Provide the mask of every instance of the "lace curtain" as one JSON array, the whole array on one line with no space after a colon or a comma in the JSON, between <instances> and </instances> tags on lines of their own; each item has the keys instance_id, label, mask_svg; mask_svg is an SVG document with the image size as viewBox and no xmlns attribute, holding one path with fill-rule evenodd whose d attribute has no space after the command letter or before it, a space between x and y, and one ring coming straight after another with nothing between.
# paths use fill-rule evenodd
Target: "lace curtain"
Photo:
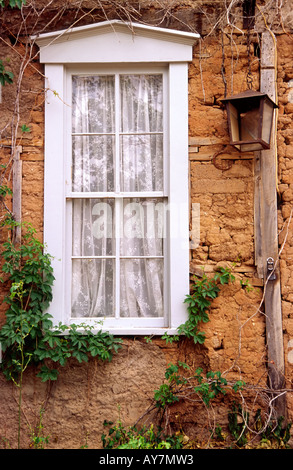
<instances>
[{"instance_id":1,"label":"lace curtain","mask_svg":"<svg viewBox=\"0 0 293 470\"><path fill-rule=\"evenodd\" d=\"M72 191L83 193L84 197L73 198L72 210L72 317L160 317L164 315L163 297L165 205L162 197L143 197L145 192L163 191L163 108L162 75L119 75L119 102L114 101L117 94L115 76L73 76L72 137ZM85 197L89 192L98 193L98 197ZM124 198L119 197L122 192L128 195ZM119 166L117 162L116 151L119 155Z\"/></svg>"}]
</instances>

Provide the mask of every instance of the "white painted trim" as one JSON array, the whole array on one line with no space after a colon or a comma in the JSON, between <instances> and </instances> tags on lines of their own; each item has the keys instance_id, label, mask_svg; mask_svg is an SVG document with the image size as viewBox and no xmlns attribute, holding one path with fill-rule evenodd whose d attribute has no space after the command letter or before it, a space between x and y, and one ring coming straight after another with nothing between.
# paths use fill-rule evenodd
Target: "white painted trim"
<instances>
[{"instance_id":1,"label":"white painted trim","mask_svg":"<svg viewBox=\"0 0 293 470\"><path fill-rule=\"evenodd\" d=\"M170 214L170 265L169 269L170 277L170 298L171 312L170 326L175 327L187 319L186 308L183 303L185 295L189 293L189 207L188 180L188 66L185 62L178 64L170 64L169 71L169 121L170 163L169 180L170 190L169 194Z\"/></svg>"},{"instance_id":2,"label":"white painted trim","mask_svg":"<svg viewBox=\"0 0 293 470\"><path fill-rule=\"evenodd\" d=\"M50 305L50 312L54 313L54 321L63 321L63 314L65 306L64 287L64 247L65 239L64 235L65 225L64 171L64 101L64 67L61 65L46 65L45 70L46 78L46 90L47 88L45 107L45 159L44 192L44 241L48 252L54 257L52 264L56 280L53 287L53 299Z\"/></svg>"},{"instance_id":3,"label":"white painted trim","mask_svg":"<svg viewBox=\"0 0 293 470\"><path fill-rule=\"evenodd\" d=\"M146 37L151 37L164 38L164 40L169 40L173 42L182 42L192 46L196 40L201 36L197 33L181 31L167 28L162 28L149 25L140 24L135 22L131 23L126 21L116 20L112 20L93 24L65 29L54 32L44 33L30 37L41 47L49 45L53 42L62 42L85 37L90 37L98 34L102 35L110 31L115 33L123 31L127 31L132 36L140 34Z\"/></svg>"},{"instance_id":4,"label":"white painted trim","mask_svg":"<svg viewBox=\"0 0 293 470\"><path fill-rule=\"evenodd\" d=\"M189 291L189 209L188 186L188 69L186 47L189 51L188 57L193 54L191 46L182 45L186 50L180 52L180 61L170 61L164 82L167 93L168 122L165 124L168 137L165 141L165 145L168 149L169 161L165 168L168 174L165 183L164 196L168 196L168 202L172 210L169 218L170 232L171 236L167 248L170 261L165 273L168 283L169 326L164 327L161 319L146 319L139 324L139 319L121 319L121 325L117 328L110 318L105 321L103 327L112 333L121 335L162 334L166 331L170 334L176 333L176 328L188 318L183 300ZM65 165L69 150L66 143L66 134L70 128L70 103L67 103L68 75L72 74L72 67L66 68L63 63L46 63L45 68L47 96L45 110L45 178L44 239L48 252L54 256L53 267L56 279L53 289L53 300L48 310L54 319L54 323L77 323L74 318L66 318L66 314L69 310L65 293L70 291L67 268L65 263L66 255L66 199L72 196L71 187L67 179L68 171ZM129 51L127 46L127 56L119 56L120 65L129 70L140 70L142 66L150 72L153 68L143 63L145 58L140 57L135 67L133 63L125 64L125 59L129 60ZM87 73L100 63L100 50L99 55L90 65L77 64L78 71ZM59 57L55 56L56 61L60 60L69 43L77 45L75 41L58 43L64 51ZM167 48L171 54L174 44L169 42ZM166 67L166 57L158 65ZM82 319L83 324L86 320L91 323L99 320ZM108 64L112 71L114 71L115 64ZM144 44L151 40L143 37ZM46 50L51 49L52 45L48 45ZM50 33L50 39L56 33ZM152 55L157 55L154 49ZM111 37L115 36L112 30Z\"/></svg>"},{"instance_id":5,"label":"white painted trim","mask_svg":"<svg viewBox=\"0 0 293 470\"><path fill-rule=\"evenodd\" d=\"M199 37L198 34L148 26L135 23L129 24L117 20L80 27L73 28L52 33L47 33L31 37L40 46L40 63L47 63L78 64L85 63L106 63L110 64L117 63L166 63L192 60L192 46Z\"/></svg>"}]
</instances>

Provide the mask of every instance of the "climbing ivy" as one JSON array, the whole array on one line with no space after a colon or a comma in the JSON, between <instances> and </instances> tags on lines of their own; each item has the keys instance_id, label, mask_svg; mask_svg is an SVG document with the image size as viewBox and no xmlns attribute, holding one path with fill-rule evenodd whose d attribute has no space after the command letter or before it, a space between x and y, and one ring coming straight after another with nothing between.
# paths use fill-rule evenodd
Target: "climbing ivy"
<instances>
[{"instance_id":1,"label":"climbing ivy","mask_svg":"<svg viewBox=\"0 0 293 470\"><path fill-rule=\"evenodd\" d=\"M155 406L161 411L163 416L167 407L183 399L187 396L190 398L194 395L200 396L205 405L209 407L212 400L216 398L219 394L225 395L228 389L236 393L245 386L245 382L240 380L229 384L220 371L210 371L204 374L203 369L198 368L187 376L185 372L191 368L187 365L179 360L177 364L169 364L166 370L165 375L166 382L161 385L154 393L154 398ZM210 277L203 273L202 277L194 277L194 282L190 294L186 295L184 302L187 304L188 318L186 322L178 327L178 331L179 335L175 336L171 341L178 341L181 335L192 338L195 344L203 344L205 340L205 333L200 330L200 324L209 322L209 310L212 302L218 295L220 291L220 287L230 282L234 282L235 278L230 268L220 267L214 275ZM162 338L170 342L167 332Z\"/></svg>"},{"instance_id":2,"label":"climbing ivy","mask_svg":"<svg viewBox=\"0 0 293 470\"><path fill-rule=\"evenodd\" d=\"M0 60L0 83L3 87L6 83L8 84L12 84L14 75L13 74L12 72L7 70L4 65L2 60Z\"/></svg>"},{"instance_id":3,"label":"climbing ivy","mask_svg":"<svg viewBox=\"0 0 293 470\"><path fill-rule=\"evenodd\" d=\"M6 312L6 322L0 331L0 341L3 353L2 369L7 379L16 382L30 363L39 366L38 376L44 381L57 379L58 370L51 365L55 363L64 366L69 358L74 358L79 362L87 361L89 356L96 357L103 361L112 359L113 354L117 353L122 343L121 339L101 330L94 332L92 327L71 325L70 327L61 324L53 326L52 317L46 311L52 299L52 288L54 280L53 270L51 265L52 257L45 252L44 245L37 239L35 229L29 224L21 224L25 229L22 243L17 247L10 238L5 244L4 242L2 255L4 262L2 268L3 275L1 281L10 284L9 294L5 298L8 308ZM5 222L9 229L13 230L18 224L9 217Z\"/></svg>"},{"instance_id":4,"label":"climbing ivy","mask_svg":"<svg viewBox=\"0 0 293 470\"><path fill-rule=\"evenodd\" d=\"M155 391L154 398L156 407L163 410L168 406L183 399L187 396L190 398L194 394L200 396L207 407L211 404L209 403L220 394L226 395L228 389L237 392L245 387L245 382L240 380L230 384L229 385L225 377L224 378L219 370L215 372L211 371L203 375L203 369L199 368L187 375L183 373L183 369L190 370L190 367L186 364L179 361L178 364L169 364L167 370L166 368L165 376L167 383L162 384L159 389Z\"/></svg>"},{"instance_id":5,"label":"climbing ivy","mask_svg":"<svg viewBox=\"0 0 293 470\"><path fill-rule=\"evenodd\" d=\"M11 8L18 7L20 10L23 4L24 5L26 4L26 0L10 0L6 1L4 0L0 0L0 5L1 7L10 6Z\"/></svg>"},{"instance_id":6,"label":"climbing ivy","mask_svg":"<svg viewBox=\"0 0 293 470\"><path fill-rule=\"evenodd\" d=\"M191 294L186 295L184 302L187 304L188 319L185 323L180 325L177 332L184 335L188 338L192 338L195 343L203 344L205 340L205 334L203 331L199 331L199 327L201 323L207 323L209 320L209 309L213 300L217 297L220 290L220 285L224 285L235 280L234 276L229 268L219 267L214 276L210 278L204 273L202 277L194 277L193 285L191 290Z\"/></svg>"}]
</instances>

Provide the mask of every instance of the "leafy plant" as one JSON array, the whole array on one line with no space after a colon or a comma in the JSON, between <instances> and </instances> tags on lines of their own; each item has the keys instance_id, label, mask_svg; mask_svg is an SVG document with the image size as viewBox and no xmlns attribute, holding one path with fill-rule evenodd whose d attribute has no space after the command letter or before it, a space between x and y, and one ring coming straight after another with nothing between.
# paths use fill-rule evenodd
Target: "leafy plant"
<instances>
[{"instance_id":1,"label":"leafy plant","mask_svg":"<svg viewBox=\"0 0 293 470\"><path fill-rule=\"evenodd\" d=\"M37 424L36 430L31 430L30 435L31 441L31 445L29 446L35 449L44 449L47 443L48 445L49 441L49 436L44 436L43 431L43 415L45 410L42 407L40 410L39 419L38 426Z\"/></svg>"},{"instance_id":2,"label":"leafy plant","mask_svg":"<svg viewBox=\"0 0 293 470\"><path fill-rule=\"evenodd\" d=\"M246 445L248 441L246 433L247 429L247 424L249 420L249 413L243 411L241 405L234 403L232 410L228 415L228 428L238 447L242 447Z\"/></svg>"},{"instance_id":3,"label":"leafy plant","mask_svg":"<svg viewBox=\"0 0 293 470\"><path fill-rule=\"evenodd\" d=\"M80 362L88 360L88 356L97 357L103 361L111 359L121 346L121 339L102 331L93 332L93 328L85 325L79 326L73 325L69 327L61 324L54 326L51 317L46 311L52 298L52 287L54 279L50 255L44 252L44 245L35 237L35 230L27 223L21 246L15 246L11 240L4 243L2 255L5 260L2 269L11 284L10 293L5 300L8 305L8 309L6 313L6 322L0 331L0 341L2 345L3 355L2 369L7 379L17 380L19 374L24 372L29 363L40 364L41 366L38 375L43 381L56 380L58 374L57 370L47 365L46 360L64 366L69 358L74 357ZM10 219L6 223L12 227L17 224Z\"/></svg>"},{"instance_id":4,"label":"leafy plant","mask_svg":"<svg viewBox=\"0 0 293 470\"><path fill-rule=\"evenodd\" d=\"M188 366L184 363L178 361L178 365L173 364L169 364L165 372L165 377L169 383L162 384L159 389L154 391L154 398L156 407L163 409L167 406L179 401L179 397L177 396L179 391L178 386L187 383L187 380L183 376L179 374L179 368L182 367L188 369Z\"/></svg>"},{"instance_id":5,"label":"leafy plant","mask_svg":"<svg viewBox=\"0 0 293 470\"><path fill-rule=\"evenodd\" d=\"M156 404L157 408L164 408L168 405L172 404L179 400L179 399L174 392L172 385L168 384L162 384L158 390L155 390L154 397Z\"/></svg>"},{"instance_id":6,"label":"leafy plant","mask_svg":"<svg viewBox=\"0 0 293 470\"><path fill-rule=\"evenodd\" d=\"M93 326L83 325L71 325L70 327L60 324L57 329L49 330L44 333L43 340L39 343L38 347L34 352L40 362L49 359L54 362L64 366L69 358L73 357L79 362L87 362L89 355L96 357L103 361L111 361L113 354L118 352L122 342L121 338L116 338L107 332L100 331L93 332ZM48 367L45 363L38 374L42 381L52 380L56 380L58 376L58 370Z\"/></svg>"},{"instance_id":7,"label":"leafy plant","mask_svg":"<svg viewBox=\"0 0 293 470\"><path fill-rule=\"evenodd\" d=\"M261 437L262 437L259 447L272 448L289 448L288 443L291 436L290 431L292 425L293 424L289 422L285 427L283 425L284 417L280 416L277 421L277 423L270 422L269 424L262 433Z\"/></svg>"},{"instance_id":8,"label":"leafy plant","mask_svg":"<svg viewBox=\"0 0 293 470\"><path fill-rule=\"evenodd\" d=\"M194 343L204 344L205 338L205 333L200 331L199 330L199 323L208 323L209 319L208 310L212 302L218 295L220 289L219 284L223 285L235 279L231 272L231 269L220 267L219 269L212 278L208 278L206 274L203 274L202 278L194 278L193 293L187 295L184 301L187 305L188 319L185 323L179 326L178 331L179 334L183 334L187 337L193 339Z\"/></svg>"},{"instance_id":9,"label":"leafy plant","mask_svg":"<svg viewBox=\"0 0 293 470\"><path fill-rule=\"evenodd\" d=\"M7 196L8 195L12 195L12 190L8 186L3 184L4 185L0 185L0 197L4 197L3 198Z\"/></svg>"},{"instance_id":10,"label":"leafy plant","mask_svg":"<svg viewBox=\"0 0 293 470\"><path fill-rule=\"evenodd\" d=\"M253 290L253 288L248 279L244 279L246 280L240 280L241 287L247 291L245 292L249 292Z\"/></svg>"},{"instance_id":11,"label":"leafy plant","mask_svg":"<svg viewBox=\"0 0 293 470\"><path fill-rule=\"evenodd\" d=\"M26 0L8 0L8 2L5 2L5 0L0 0L0 5L1 7L5 7L7 3L11 8L18 7L20 10L23 4L24 5L26 4Z\"/></svg>"},{"instance_id":12,"label":"leafy plant","mask_svg":"<svg viewBox=\"0 0 293 470\"><path fill-rule=\"evenodd\" d=\"M7 70L6 69L4 65L2 60L0 60L0 83L3 87L6 84L12 84L13 82L13 78L14 76L12 72ZM0 4L1 6L1 2L0 0Z\"/></svg>"},{"instance_id":13,"label":"leafy plant","mask_svg":"<svg viewBox=\"0 0 293 470\"><path fill-rule=\"evenodd\" d=\"M132 426L125 428L120 419L119 419L116 425L112 426L114 422L104 421L104 426L109 427L107 436L104 432L102 435L103 448L108 449L182 449L182 442L179 436L175 435L169 436L165 436L160 428L156 427L152 424L148 427L143 427L139 430L136 426Z\"/></svg>"},{"instance_id":14,"label":"leafy plant","mask_svg":"<svg viewBox=\"0 0 293 470\"><path fill-rule=\"evenodd\" d=\"M166 331L162 337L162 339L166 341L166 344L172 344L174 342L179 341L179 336L177 335L169 335Z\"/></svg>"},{"instance_id":15,"label":"leafy plant","mask_svg":"<svg viewBox=\"0 0 293 470\"><path fill-rule=\"evenodd\" d=\"M222 442L225 441L225 437L223 433L222 427L218 425L217 425L215 429L212 433L212 435L214 434L217 440Z\"/></svg>"},{"instance_id":16,"label":"leafy plant","mask_svg":"<svg viewBox=\"0 0 293 470\"><path fill-rule=\"evenodd\" d=\"M243 388L246 384L242 381L238 381L233 384L228 384L226 378L222 376L221 372L217 371L216 372L210 371L203 375L203 369L197 368L194 373L187 376L180 373L181 368L187 371L190 370L188 365L179 361L177 365L173 364L169 364L164 375L168 382L162 385L161 385L159 389L155 390L154 397L156 407L163 409L170 405L183 399L188 394L189 398L194 393L200 395L204 403L209 406L211 401L220 394L225 395L228 389L231 389L236 392Z\"/></svg>"},{"instance_id":17,"label":"leafy plant","mask_svg":"<svg viewBox=\"0 0 293 470\"><path fill-rule=\"evenodd\" d=\"M195 377L199 384L194 387L194 391L200 394L204 402L208 406L211 400L216 397L219 393L226 394L226 389L223 387L227 386L227 380L223 377L219 371L215 372L211 371L206 374L206 380L203 379L202 372L203 372L201 368L196 370Z\"/></svg>"},{"instance_id":18,"label":"leafy plant","mask_svg":"<svg viewBox=\"0 0 293 470\"><path fill-rule=\"evenodd\" d=\"M21 131L24 133L28 133L32 131L31 130L26 124L23 124L21 127Z\"/></svg>"},{"instance_id":19,"label":"leafy plant","mask_svg":"<svg viewBox=\"0 0 293 470\"><path fill-rule=\"evenodd\" d=\"M26 229L23 235L23 242L17 246L10 240L4 243L2 255L4 260L2 268L5 278L0 281L10 283L9 295L5 298L8 308L6 312L6 322L0 331L0 341L3 353L1 368L7 380L12 380L19 389L18 416L18 448L20 446L21 412L23 375L29 364L40 365L38 375L42 381L57 380L58 370L50 365L56 363L63 367L69 358L74 358L80 362L88 360L88 356L97 357L103 361L112 359L113 354L118 352L122 341L106 332L99 331L96 333L92 332L93 327L71 325L70 327L60 324L56 328L53 324L51 317L46 311L52 298L52 287L54 280L53 270L51 264L52 257L45 252L43 244L36 238L35 231L30 224L21 224ZM4 222L12 231L18 224L8 216ZM46 443L42 436L36 435L33 442L35 446L40 446Z\"/></svg>"},{"instance_id":20,"label":"leafy plant","mask_svg":"<svg viewBox=\"0 0 293 470\"><path fill-rule=\"evenodd\" d=\"M268 449L280 449L289 448L288 443L291 436L290 433L291 425L290 421L284 428L283 424L284 418L283 416L278 417L277 421L271 421L265 424L262 420L261 411L259 408L249 424L250 417L249 413L244 411L243 410L240 404L234 403L231 412L228 413L228 429L234 441L232 446L243 448L251 448L251 433L254 433L255 448ZM260 439L256 439L257 435Z\"/></svg>"}]
</instances>

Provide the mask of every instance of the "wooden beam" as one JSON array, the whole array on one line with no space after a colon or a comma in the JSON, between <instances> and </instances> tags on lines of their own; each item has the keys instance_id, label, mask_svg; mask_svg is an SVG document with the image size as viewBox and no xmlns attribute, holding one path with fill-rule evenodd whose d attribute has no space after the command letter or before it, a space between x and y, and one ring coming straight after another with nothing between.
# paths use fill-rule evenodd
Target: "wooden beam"
<instances>
[{"instance_id":1,"label":"wooden beam","mask_svg":"<svg viewBox=\"0 0 293 470\"><path fill-rule=\"evenodd\" d=\"M273 125L270 149L259 152L256 156L256 187L255 198L257 263L264 279L265 291L265 299L266 331L269 384L272 389L279 390L284 387L284 354L282 320L281 299L281 286L280 281L277 215L277 167L276 134L276 116ZM260 84L261 91L266 93L276 102L276 56L275 37L267 30L262 34ZM285 394L274 401L275 409L278 416L286 416L286 405ZM274 267L273 275L269 276L268 265L268 259L272 259Z\"/></svg>"},{"instance_id":2,"label":"wooden beam","mask_svg":"<svg viewBox=\"0 0 293 470\"><path fill-rule=\"evenodd\" d=\"M207 264L205 265L200 265L192 263L191 262L190 273L192 274L207 273L211 273L216 272L217 268L222 264L212 265ZM234 266L233 269L233 273L246 274L247 274L251 275L255 273L255 267L253 266L248 266L244 265L242 266Z\"/></svg>"},{"instance_id":3,"label":"wooden beam","mask_svg":"<svg viewBox=\"0 0 293 470\"><path fill-rule=\"evenodd\" d=\"M222 141L224 140L216 137L208 137L194 136L190 136L189 139L189 146L193 146L212 145L219 144L226 145L226 142Z\"/></svg>"},{"instance_id":4,"label":"wooden beam","mask_svg":"<svg viewBox=\"0 0 293 470\"><path fill-rule=\"evenodd\" d=\"M211 162L213 159L213 155L211 152L207 152L195 153L190 152L189 155L189 159L190 161L194 161ZM239 154L233 153L235 154L223 154L219 155L218 159L221 160L241 160L251 160L255 157L254 156L249 154L248 155L242 154L243 155Z\"/></svg>"}]
</instances>

